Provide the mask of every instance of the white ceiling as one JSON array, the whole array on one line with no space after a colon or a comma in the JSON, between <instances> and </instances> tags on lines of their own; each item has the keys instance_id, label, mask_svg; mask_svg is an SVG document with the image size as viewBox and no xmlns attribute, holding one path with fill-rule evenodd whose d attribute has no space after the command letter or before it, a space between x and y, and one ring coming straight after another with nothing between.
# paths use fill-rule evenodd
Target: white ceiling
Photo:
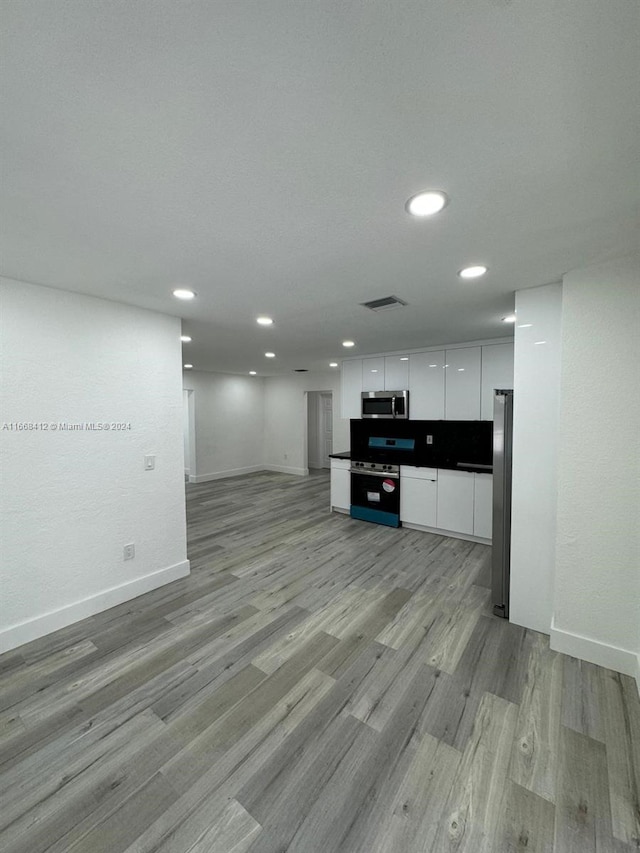
<instances>
[{"instance_id":1,"label":"white ceiling","mask_svg":"<svg viewBox=\"0 0 640 853\"><path fill-rule=\"evenodd\" d=\"M283 373L295 368L324 369L331 358L512 334L499 319L513 307L513 290L559 280L566 271L635 249L639 232L639 7L636 0L289 0L135 0L2 0L4 182L3 274L16 279L79 291L184 316L184 330L194 337L184 357L198 368L234 372ZM407 197L425 188L445 189L452 201L438 217L414 221L403 210ZM374 315L358 303L394 293L409 303L407 308ZM474 261L491 267L485 279L462 283L455 272ZM194 304L177 303L170 290L177 285L191 286L200 294ZM270 330L255 325L258 313L269 313L277 322ZM347 336L358 343L348 354L339 343Z\"/></svg>"}]
</instances>

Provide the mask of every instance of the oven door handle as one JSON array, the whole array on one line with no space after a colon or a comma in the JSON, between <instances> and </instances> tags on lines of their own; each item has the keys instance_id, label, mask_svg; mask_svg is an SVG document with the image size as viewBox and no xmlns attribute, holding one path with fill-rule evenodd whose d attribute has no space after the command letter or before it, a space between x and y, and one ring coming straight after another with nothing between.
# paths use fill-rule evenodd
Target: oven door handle
<instances>
[{"instance_id":1,"label":"oven door handle","mask_svg":"<svg viewBox=\"0 0 640 853\"><path fill-rule=\"evenodd\" d=\"M396 473L371 471L367 471L360 469L351 468L350 473L359 475L398 480L400 479L400 475Z\"/></svg>"}]
</instances>

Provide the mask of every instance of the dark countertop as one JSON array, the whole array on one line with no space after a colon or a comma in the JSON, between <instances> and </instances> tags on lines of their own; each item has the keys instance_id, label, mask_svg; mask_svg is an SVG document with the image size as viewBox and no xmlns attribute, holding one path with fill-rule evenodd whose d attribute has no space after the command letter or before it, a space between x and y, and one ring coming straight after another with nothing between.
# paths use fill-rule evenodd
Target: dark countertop
<instances>
[{"instance_id":1,"label":"dark countertop","mask_svg":"<svg viewBox=\"0 0 640 853\"><path fill-rule=\"evenodd\" d=\"M458 464L454 466L447 466L449 470L457 470L467 472L480 473L493 474L493 466L478 465L468 464Z\"/></svg>"},{"instance_id":2,"label":"dark countertop","mask_svg":"<svg viewBox=\"0 0 640 853\"><path fill-rule=\"evenodd\" d=\"M430 466L419 466L411 465L408 467L435 467L446 470L455 470L474 473L485 473L492 474L493 470L492 466L476 465L472 463L466 464L456 464L446 465L442 464ZM351 459L351 451L345 451L345 452L329 454L330 458L349 460Z\"/></svg>"}]
</instances>

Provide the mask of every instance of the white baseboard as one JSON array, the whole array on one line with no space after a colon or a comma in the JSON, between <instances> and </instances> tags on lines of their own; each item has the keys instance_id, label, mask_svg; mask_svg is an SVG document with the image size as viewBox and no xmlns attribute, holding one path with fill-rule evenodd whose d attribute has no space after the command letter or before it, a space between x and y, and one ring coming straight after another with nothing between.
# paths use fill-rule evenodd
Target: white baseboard
<instances>
[{"instance_id":1,"label":"white baseboard","mask_svg":"<svg viewBox=\"0 0 640 853\"><path fill-rule=\"evenodd\" d=\"M187 576L191 570L189 560L184 561L104 591L51 612L33 618L0 631L0 653L13 649L91 616L139 596L180 578Z\"/></svg>"},{"instance_id":2,"label":"white baseboard","mask_svg":"<svg viewBox=\"0 0 640 853\"><path fill-rule=\"evenodd\" d=\"M200 483L205 482L252 473L264 470L264 466L260 465L248 466L240 468L230 469L225 470L202 475L193 475L189 477L189 482L196 483Z\"/></svg>"},{"instance_id":3,"label":"white baseboard","mask_svg":"<svg viewBox=\"0 0 640 853\"><path fill-rule=\"evenodd\" d=\"M264 465L262 470L284 473L302 476L306 476L310 473L308 468L293 467L274 465Z\"/></svg>"},{"instance_id":4,"label":"white baseboard","mask_svg":"<svg viewBox=\"0 0 640 853\"><path fill-rule=\"evenodd\" d=\"M640 661L637 653L570 632L555 627L555 617L551 623L550 636L550 643L551 649L613 670L636 678L640 688Z\"/></svg>"},{"instance_id":5,"label":"white baseboard","mask_svg":"<svg viewBox=\"0 0 640 853\"><path fill-rule=\"evenodd\" d=\"M468 534L416 524L402 521L402 527L413 529L445 537L459 539L476 543L491 545L493 540Z\"/></svg>"}]
</instances>

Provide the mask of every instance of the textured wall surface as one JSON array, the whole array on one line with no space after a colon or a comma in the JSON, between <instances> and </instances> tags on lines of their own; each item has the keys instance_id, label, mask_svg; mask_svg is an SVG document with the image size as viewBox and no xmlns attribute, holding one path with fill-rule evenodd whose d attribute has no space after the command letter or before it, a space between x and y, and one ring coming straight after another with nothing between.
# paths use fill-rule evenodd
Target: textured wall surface
<instances>
[{"instance_id":1,"label":"textured wall surface","mask_svg":"<svg viewBox=\"0 0 640 853\"><path fill-rule=\"evenodd\" d=\"M131 430L88 431L56 429L24 431L2 430L2 623L5 645L16 645L187 573L183 460L180 322L177 318L73 293L4 280L0 280L3 377L0 420L4 422L63 423L131 423ZM135 543L135 559L123 561L123 546ZM155 471L144 471L144 455L156 455Z\"/></svg>"},{"instance_id":2,"label":"textured wall surface","mask_svg":"<svg viewBox=\"0 0 640 853\"><path fill-rule=\"evenodd\" d=\"M556 284L516 292L517 319L515 334L513 470L511 564L511 620L517 624L549 634L553 609L553 584L555 565L558 411L560 379L560 352L562 285Z\"/></svg>"},{"instance_id":3,"label":"textured wall surface","mask_svg":"<svg viewBox=\"0 0 640 853\"><path fill-rule=\"evenodd\" d=\"M289 469L294 473L303 473L307 468L306 446L307 442L307 417L305 391L333 391L333 448L337 453L349 449L349 421L340 417L340 375L338 370L330 373L314 373L295 375L288 377L270 377L265 380L265 464L281 469Z\"/></svg>"},{"instance_id":4,"label":"textured wall surface","mask_svg":"<svg viewBox=\"0 0 640 853\"><path fill-rule=\"evenodd\" d=\"M570 273L564 279L562 368L557 533L557 564L555 588L555 629L612 649L612 659L636 665L640 648L640 258L625 258L609 264Z\"/></svg>"},{"instance_id":5,"label":"textured wall surface","mask_svg":"<svg viewBox=\"0 0 640 853\"><path fill-rule=\"evenodd\" d=\"M189 370L184 372L184 389L193 389L193 408L195 415L195 471L189 472L197 481L241 473L263 467L264 459L264 378L243 376Z\"/></svg>"}]
</instances>

